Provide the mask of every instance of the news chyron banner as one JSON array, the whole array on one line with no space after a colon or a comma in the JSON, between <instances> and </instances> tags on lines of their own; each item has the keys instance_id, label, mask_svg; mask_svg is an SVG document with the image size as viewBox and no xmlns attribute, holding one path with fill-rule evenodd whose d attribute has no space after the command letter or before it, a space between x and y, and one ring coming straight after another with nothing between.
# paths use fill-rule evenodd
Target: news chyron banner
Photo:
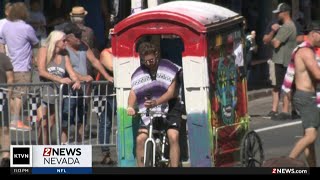
<instances>
[{"instance_id":1,"label":"news chyron banner","mask_svg":"<svg viewBox=\"0 0 320 180\"><path fill-rule=\"evenodd\" d=\"M92 174L92 145L38 145L28 146L16 145L12 145L10 149L12 161L11 162L11 173L18 174Z\"/></svg>"}]
</instances>

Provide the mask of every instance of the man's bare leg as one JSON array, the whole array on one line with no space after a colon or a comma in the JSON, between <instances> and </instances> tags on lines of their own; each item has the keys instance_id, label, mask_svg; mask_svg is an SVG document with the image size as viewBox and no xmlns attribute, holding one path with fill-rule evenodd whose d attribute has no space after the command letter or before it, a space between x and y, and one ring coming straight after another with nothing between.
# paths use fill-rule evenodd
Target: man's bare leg
<instances>
[{"instance_id":1,"label":"man's bare leg","mask_svg":"<svg viewBox=\"0 0 320 180\"><path fill-rule=\"evenodd\" d=\"M85 127L81 122L80 126L78 123L78 133L77 142L82 143L84 139L84 128L85 130L84 126Z\"/></svg>"},{"instance_id":2,"label":"man's bare leg","mask_svg":"<svg viewBox=\"0 0 320 180\"><path fill-rule=\"evenodd\" d=\"M273 88L272 95L272 111L276 112L278 111L279 97L279 90L277 88Z\"/></svg>"},{"instance_id":3,"label":"man's bare leg","mask_svg":"<svg viewBox=\"0 0 320 180\"><path fill-rule=\"evenodd\" d=\"M140 129L137 136L136 141L136 158L138 167L144 167L143 156L144 158L144 144L147 138L148 138L147 134L147 130L145 129Z\"/></svg>"},{"instance_id":4,"label":"man's bare leg","mask_svg":"<svg viewBox=\"0 0 320 180\"><path fill-rule=\"evenodd\" d=\"M315 145L313 142L312 144L311 144L308 146L306 148L304 152L306 159L308 163L309 167L315 167L317 166L316 161Z\"/></svg>"},{"instance_id":5,"label":"man's bare leg","mask_svg":"<svg viewBox=\"0 0 320 180\"><path fill-rule=\"evenodd\" d=\"M308 147L315 142L315 141L317 137L317 130L314 128L309 128L305 130L305 132L304 136L300 139L299 140L294 147L291 152L289 156L291 158L295 159ZM309 151L311 150L309 148L307 153L309 154L307 158L307 160L311 158L310 153L313 153ZM310 161L311 163L311 160Z\"/></svg>"},{"instance_id":6,"label":"man's bare leg","mask_svg":"<svg viewBox=\"0 0 320 180\"><path fill-rule=\"evenodd\" d=\"M68 143L68 128L62 128L61 139L61 144L64 145Z\"/></svg>"},{"instance_id":7,"label":"man's bare leg","mask_svg":"<svg viewBox=\"0 0 320 180\"><path fill-rule=\"evenodd\" d=\"M168 129L167 133L169 141L170 147L170 167L177 167L179 166L180 158L180 154L179 137L179 131L175 129Z\"/></svg>"},{"instance_id":8,"label":"man's bare leg","mask_svg":"<svg viewBox=\"0 0 320 180\"><path fill-rule=\"evenodd\" d=\"M287 113L289 113L289 108L290 100L290 96L288 95L284 95L283 98L283 105L282 112Z\"/></svg>"},{"instance_id":9,"label":"man's bare leg","mask_svg":"<svg viewBox=\"0 0 320 180\"><path fill-rule=\"evenodd\" d=\"M2 154L2 158L10 158L10 152L9 154L10 148L10 140L9 131L8 127L0 127L0 141L2 146L2 150L6 150L8 151L3 151Z\"/></svg>"},{"instance_id":10,"label":"man's bare leg","mask_svg":"<svg viewBox=\"0 0 320 180\"><path fill-rule=\"evenodd\" d=\"M21 108L22 104L22 100L19 98L14 98L10 103L11 117L11 121L13 124L17 124L18 120L21 120L20 117Z\"/></svg>"}]
</instances>

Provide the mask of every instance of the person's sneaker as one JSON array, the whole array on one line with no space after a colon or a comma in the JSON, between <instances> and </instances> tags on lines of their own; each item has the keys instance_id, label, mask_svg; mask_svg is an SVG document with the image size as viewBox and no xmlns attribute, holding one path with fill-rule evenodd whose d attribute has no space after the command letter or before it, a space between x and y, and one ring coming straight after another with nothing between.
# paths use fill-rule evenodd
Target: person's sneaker
<instances>
[{"instance_id":1,"label":"person's sneaker","mask_svg":"<svg viewBox=\"0 0 320 180\"><path fill-rule=\"evenodd\" d=\"M17 123L10 123L10 130L17 130Z\"/></svg>"},{"instance_id":2,"label":"person's sneaker","mask_svg":"<svg viewBox=\"0 0 320 180\"><path fill-rule=\"evenodd\" d=\"M264 117L270 119L271 119L278 115L278 113L279 112L271 111Z\"/></svg>"},{"instance_id":3,"label":"person's sneaker","mask_svg":"<svg viewBox=\"0 0 320 180\"><path fill-rule=\"evenodd\" d=\"M30 126L26 125L21 121L18 121L17 123L16 130L19 131L31 131L32 129Z\"/></svg>"},{"instance_id":4,"label":"person's sneaker","mask_svg":"<svg viewBox=\"0 0 320 180\"><path fill-rule=\"evenodd\" d=\"M0 167L10 167L10 159L8 158L2 158L0 165Z\"/></svg>"},{"instance_id":5,"label":"person's sneaker","mask_svg":"<svg viewBox=\"0 0 320 180\"><path fill-rule=\"evenodd\" d=\"M291 120L291 114L282 112L277 115L271 118L271 120L279 121L284 120Z\"/></svg>"}]
</instances>

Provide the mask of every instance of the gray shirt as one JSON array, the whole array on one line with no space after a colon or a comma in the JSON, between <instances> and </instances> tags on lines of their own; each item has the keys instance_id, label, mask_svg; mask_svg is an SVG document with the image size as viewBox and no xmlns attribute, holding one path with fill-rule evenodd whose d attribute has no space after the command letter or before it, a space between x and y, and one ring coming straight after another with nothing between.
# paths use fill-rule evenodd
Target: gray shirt
<instances>
[{"instance_id":1,"label":"gray shirt","mask_svg":"<svg viewBox=\"0 0 320 180\"><path fill-rule=\"evenodd\" d=\"M296 46L297 45L296 40L297 33L295 25L293 21L290 21L282 26L277 33L274 39L276 39L280 41L281 43L279 47L277 48L275 48L274 47L272 60L277 64L282 64L286 67L287 67L290 61L292 52L293 50Z\"/></svg>"},{"instance_id":2,"label":"gray shirt","mask_svg":"<svg viewBox=\"0 0 320 180\"><path fill-rule=\"evenodd\" d=\"M62 60L60 64L58 64L54 61L53 60L48 63L46 67L47 67L47 71L51 74L55 75L62 78L65 77L66 73L66 67L65 56L62 56ZM54 104L55 102L56 97L57 99L59 84L57 83L54 84L56 85L45 87L43 89L43 101L50 104ZM44 78L41 78L42 81L50 81Z\"/></svg>"},{"instance_id":3,"label":"gray shirt","mask_svg":"<svg viewBox=\"0 0 320 180\"><path fill-rule=\"evenodd\" d=\"M82 75L87 75L87 64L86 66L87 60L87 52L88 48L84 45L81 45L78 51L75 51L68 47L66 48L69 54L70 59L73 69L78 73Z\"/></svg>"}]
</instances>

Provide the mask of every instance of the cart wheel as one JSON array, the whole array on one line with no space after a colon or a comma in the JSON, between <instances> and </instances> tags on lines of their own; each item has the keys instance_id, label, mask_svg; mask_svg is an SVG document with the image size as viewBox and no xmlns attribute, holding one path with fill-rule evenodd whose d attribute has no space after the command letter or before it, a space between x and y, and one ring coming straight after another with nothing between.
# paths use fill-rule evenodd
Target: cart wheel
<instances>
[{"instance_id":1,"label":"cart wheel","mask_svg":"<svg viewBox=\"0 0 320 180\"><path fill-rule=\"evenodd\" d=\"M264 154L261 140L257 133L254 131L249 131L251 132L247 132L243 138L241 145L240 154L240 159L242 166L247 167L261 167L264 160Z\"/></svg>"}]
</instances>

